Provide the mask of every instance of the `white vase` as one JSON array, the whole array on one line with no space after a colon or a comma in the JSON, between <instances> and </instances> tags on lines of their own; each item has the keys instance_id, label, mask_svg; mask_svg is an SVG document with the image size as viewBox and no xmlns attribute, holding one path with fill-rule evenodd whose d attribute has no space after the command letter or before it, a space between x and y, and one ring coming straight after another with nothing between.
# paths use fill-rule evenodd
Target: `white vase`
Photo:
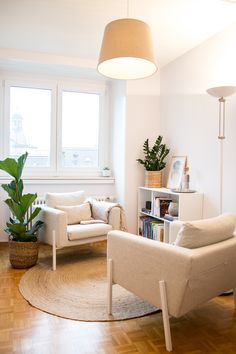
<instances>
[{"instance_id":1,"label":"white vase","mask_svg":"<svg viewBox=\"0 0 236 354\"><path fill-rule=\"evenodd\" d=\"M102 176L105 177L110 177L111 175L111 170L102 170Z\"/></svg>"},{"instance_id":2,"label":"white vase","mask_svg":"<svg viewBox=\"0 0 236 354\"><path fill-rule=\"evenodd\" d=\"M172 202L170 202L168 210L168 213L172 216L178 216L178 203Z\"/></svg>"}]
</instances>

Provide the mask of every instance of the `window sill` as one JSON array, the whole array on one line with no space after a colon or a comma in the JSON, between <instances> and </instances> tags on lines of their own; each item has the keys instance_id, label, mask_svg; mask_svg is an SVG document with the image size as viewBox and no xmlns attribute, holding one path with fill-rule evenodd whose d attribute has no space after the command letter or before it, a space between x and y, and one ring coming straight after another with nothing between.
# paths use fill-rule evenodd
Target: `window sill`
<instances>
[{"instance_id":1,"label":"window sill","mask_svg":"<svg viewBox=\"0 0 236 354\"><path fill-rule=\"evenodd\" d=\"M114 184L115 182L115 178L113 177L84 177L86 176L80 177L69 177L65 176L61 177L56 176L56 177L50 176L52 177L36 176L26 176L24 177L23 178L24 184L69 184L67 183L74 184ZM11 179L12 178L2 177L4 176L0 177L0 184L3 183L8 183Z\"/></svg>"}]
</instances>

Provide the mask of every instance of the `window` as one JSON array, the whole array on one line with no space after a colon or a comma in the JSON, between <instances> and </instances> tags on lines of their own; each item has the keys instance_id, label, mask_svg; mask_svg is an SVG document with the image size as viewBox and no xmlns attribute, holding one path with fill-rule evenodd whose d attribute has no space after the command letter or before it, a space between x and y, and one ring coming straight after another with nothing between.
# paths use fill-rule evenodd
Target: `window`
<instances>
[{"instance_id":1,"label":"window","mask_svg":"<svg viewBox=\"0 0 236 354\"><path fill-rule=\"evenodd\" d=\"M74 85L65 85L53 82L42 84L15 81L5 81L5 90L4 135L3 133L4 145L2 154L3 158L9 156L16 158L27 151L29 155L27 165L28 174L50 175L88 175L95 176L100 174L100 170L108 160L107 151L109 151L107 144L108 126L104 112L104 86Z\"/></svg>"},{"instance_id":2,"label":"window","mask_svg":"<svg viewBox=\"0 0 236 354\"><path fill-rule=\"evenodd\" d=\"M28 167L41 167L50 166L50 133L51 111L51 91L52 90L20 87L10 87L10 128L9 151L9 155L13 157L18 157L26 151L30 154L27 160Z\"/></svg>"},{"instance_id":3,"label":"window","mask_svg":"<svg viewBox=\"0 0 236 354\"><path fill-rule=\"evenodd\" d=\"M83 168L92 167L98 167L99 128L99 118L100 114L99 103L99 94L93 94L63 91L62 94L62 163L63 167L71 167L78 166Z\"/></svg>"}]
</instances>

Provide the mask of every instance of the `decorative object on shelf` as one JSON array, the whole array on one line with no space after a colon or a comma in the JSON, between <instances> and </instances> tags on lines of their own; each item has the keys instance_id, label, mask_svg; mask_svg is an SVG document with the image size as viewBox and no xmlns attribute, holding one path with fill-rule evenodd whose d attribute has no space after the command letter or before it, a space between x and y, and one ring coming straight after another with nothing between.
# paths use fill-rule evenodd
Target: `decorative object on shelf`
<instances>
[{"instance_id":1,"label":"decorative object on shelf","mask_svg":"<svg viewBox=\"0 0 236 354\"><path fill-rule=\"evenodd\" d=\"M178 216L178 203L174 202L170 202L168 209L168 211L169 215L174 216L172 217L177 216Z\"/></svg>"},{"instance_id":2,"label":"decorative object on shelf","mask_svg":"<svg viewBox=\"0 0 236 354\"><path fill-rule=\"evenodd\" d=\"M110 177L111 175L111 171L109 167L104 167L102 171L102 176L105 177Z\"/></svg>"},{"instance_id":3,"label":"decorative object on shelf","mask_svg":"<svg viewBox=\"0 0 236 354\"><path fill-rule=\"evenodd\" d=\"M9 184L2 184L2 188L6 191L9 197L5 202L9 208L11 215L5 230L9 236L9 250L10 262L14 268L28 268L36 264L38 257L38 250L37 233L39 229L43 224L43 222L38 220L32 226L32 222L39 213L42 208L36 207L32 213L32 205L37 198L37 194L30 194L32 193L23 194L24 185L21 177L28 154L27 152L16 160L12 158L7 158L0 162L0 169L6 172L14 178Z\"/></svg>"},{"instance_id":4,"label":"decorative object on shelf","mask_svg":"<svg viewBox=\"0 0 236 354\"><path fill-rule=\"evenodd\" d=\"M181 189L183 188L174 188L170 190L175 193L196 193L196 190L190 190L192 189L186 190Z\"/></svg>"},{"instance_id":5,"label":"decorative object on shelf","mask_svg":"<svg viewBox=\"0 0 236 354\"><path fill-rule=\"evenodd\" d=\"M218 137L220 145L220 172L219 170L220 175L219 196L219 214L221 214L223 209L222 203L223 193L223 168L224 163L223 144L225 137L225 101L226 103L225 97L227 97L233 95L236 91L236 86L222 86L218 87L215 87L207 89L207 93L213 96L218 98L219 104L219 130Z\"/></svg>"},{"instance_id":6,"label":"decorative object on shelf","mask_svg":"<svg viewBox=\"0 0 236 354\"><path fill-rule=\"evenodd\" d=\"M189 188L190 178L188 171L189 171L189 167L187 166L185 166L184 171L183 178L182 176L181 188L182 190L188 192Z\"/></svg>"},{"instance_id":7,"label":"decorative object on shelf","mask_svg":"<svg viewBox=\"0 0 236 354\"><path fill-rule=\"evenodd\" d=\"M129 0L127 0L127 18L120 19L110 22L105 28L99 59L98 66L97 68L99 73L113 79L137 79L147 77L155 73L157 69L155 61L150 27L144 22L137 19L129 18Z\"/></svg>"},{"instance_id":8,"label":"decorative object on shelf","mask_svg":"<svg viewBox=\"0 0 236 354\"><path fill-rule=\"evenodd\" d=\"M187 160L186 156L173 156L172 159L169 174L167 184L167 188L174 189L176 189L181 188L181 184L184 171L186 164L186 160Z\"/></svg>"},{"instance_id":9,"label":"decorative object on shelf","mask_svg":"<svg viewBox=\"0 0 236 354\"><path fill-rule=\"evenodd\" d=\"M136 159L140 164L144 165L146 171L145 174L145 187L156 188L162 187L162 171L166 165L166 162L164 161L170 150L170 149L165 146L167 145L162 143L163 136L158 136L152 148L149 145L149 139L146 139L143 145L144 159Z\"/></svg>"}]
</instances>

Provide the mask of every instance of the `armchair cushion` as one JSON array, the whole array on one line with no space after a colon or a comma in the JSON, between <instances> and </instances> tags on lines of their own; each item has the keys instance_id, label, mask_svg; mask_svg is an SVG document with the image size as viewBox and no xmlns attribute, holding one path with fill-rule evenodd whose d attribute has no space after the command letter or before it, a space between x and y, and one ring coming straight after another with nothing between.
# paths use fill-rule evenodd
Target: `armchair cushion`
<instances>
[{"instance_id":1,"label":"armchair cushion","mask_svg":"<svg viewBox=\"0 0 236 354\"><path fill-rule=\"evenodd\" d=\"M65 206L71 206L78 205L83 203L85 199L85 195L84 191L76 191L78 192L58 193L47 193L45 199L46 205L53 208L60 205Z\"/></svg>"},{"instance_id":2,"label":"armchair cushion","mask_svg":"<svg viewBox=\"0 0 236 354\"><path fill-rule=\"evenodd\" d=\"M108 224L102 223L97 223L99 224L95 224L81 225L82 224L76 225L68 225L67 228L67 232L68 238L71 242L72 241L94 237L105 235L110 231L112 230L112 226Z\"/></svg>"},{"instance_id":3,"label":"armchair cushion","mask_svg":"<svg viewBox=\"0 0 236 354\"><path fill-rule=\"evenodd\" d=\"M89 220L92 218L91 215L91 210L90 203L87 202L79 205L71 206L56 206L56 209L58 209L65 212L67 215L67 224L70 225L74 224L78 224L82 221Z\"/></svg>"},{"instance_id":4,"label":"armchair cushion","mask_svg":"<svg viewBox=\"0 0 236 354\"><path fill-rule=\"evenodd\" d=\"M222 214L217 217L189 222L185 222L178 233L176 238L175 245L192 249L201 247L216 243L231 238L233 234L235 228L236 220L236 216L232 214Z\"/></svg>"}]
</instances>

